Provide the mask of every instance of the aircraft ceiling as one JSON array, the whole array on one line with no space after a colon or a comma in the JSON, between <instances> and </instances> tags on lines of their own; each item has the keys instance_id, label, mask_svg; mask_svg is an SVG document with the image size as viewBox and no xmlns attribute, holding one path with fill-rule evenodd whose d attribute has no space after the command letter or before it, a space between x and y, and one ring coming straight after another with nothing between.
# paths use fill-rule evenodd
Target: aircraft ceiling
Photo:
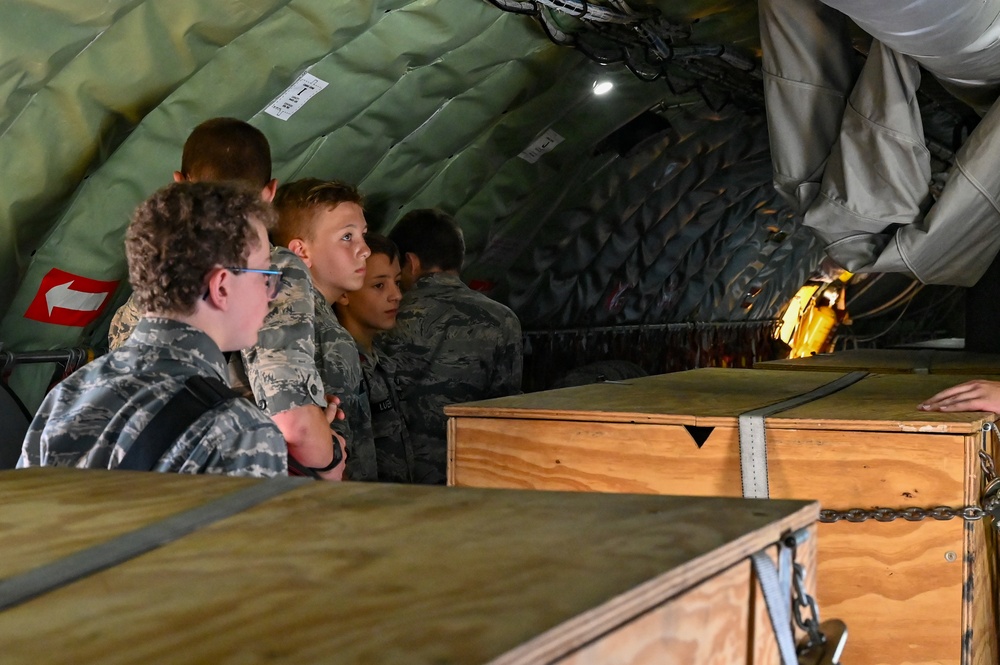
<instances>
[{"instance_id":1,"label":"aircraft ceiling","mask_svg":"<svg viewBox=\"0 0 1000 665\"><path fill-rule=\"evenodd\" d=\"M367 196L370 228L386 231L409 208L437 206L455 215L467 235L466 281L511 305L528 330L623 324L773 319L822 258L822 245L774 190L762 92L756 3L743 0L640 0L581 3L575 0L118 0L5 0L0 32L0 243L0 341L11 351L102 345L110 316L127 295L122 237L135 204L172 178L185 136L197 123L212 116L242 117L261 129L271 142L275 177L285 182L305 175L357 182ZM656 30L600 26L569 15L582 7L633 12ZM927 97L929 127L941 116L941 135L951 132L963 110L940 97ZM673 59L660 63L635 37L655 35ZM267 114L271 105L303 90L314 94L281 113ZM614 83L612 92L597 97L592 86L600 79ZM934 173L949 166L945 149Z\"/></svg>"}]
</instances>

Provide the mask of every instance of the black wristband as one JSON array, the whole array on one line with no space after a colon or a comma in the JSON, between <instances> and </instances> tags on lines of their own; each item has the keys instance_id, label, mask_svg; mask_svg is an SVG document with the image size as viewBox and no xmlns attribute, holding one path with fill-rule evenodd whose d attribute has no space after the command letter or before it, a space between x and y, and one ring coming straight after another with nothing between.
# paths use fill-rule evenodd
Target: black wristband
<instances>
[{"instance_id":1,"label":"black wristband","mask_svg":"<svg viewBox=\"0 0 1000 665\"><path fill-rule=\"evenodd\" d=\"M343 460L343 456L340 445L337 441L334 441L333 450L333 458L330 464L322 468L308 467L310 470L316 473L324 473L333 470Z\"/></svg>"}]
</instances>

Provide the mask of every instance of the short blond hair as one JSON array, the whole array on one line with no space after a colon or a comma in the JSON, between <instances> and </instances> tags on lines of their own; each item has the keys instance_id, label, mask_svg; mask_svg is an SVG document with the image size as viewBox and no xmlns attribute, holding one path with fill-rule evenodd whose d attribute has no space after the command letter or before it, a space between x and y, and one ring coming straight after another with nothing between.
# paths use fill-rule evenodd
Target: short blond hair
<instances>
[{"instance_id":1,"label":"short blond hair","mask_svg":"<svg viewBox=\"0 0 1000 665\"><path fill-rule=\"evenodd\" d=\"M314 223L320 210L333 208L342 203L355 203L363 208L364 202L363 196L355 186L339 181L326 181L314 178L305 178L285 184L278 188L273 203L278 215L278 223L271 235L275 244L287 247L293 239L312 240L314 235Z\"/></svg>"}]
</instances>

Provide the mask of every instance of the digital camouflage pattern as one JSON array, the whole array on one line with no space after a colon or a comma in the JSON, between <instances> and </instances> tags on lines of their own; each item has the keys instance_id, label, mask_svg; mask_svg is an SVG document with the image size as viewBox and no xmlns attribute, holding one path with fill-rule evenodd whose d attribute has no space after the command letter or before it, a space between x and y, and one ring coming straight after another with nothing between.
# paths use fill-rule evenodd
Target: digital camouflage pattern
<instances>
[{"instance_id":1,"label":"digital camouflage pattern","mask_svg":"<svg viewBox=\"0 0 1000 665\"><path fill-rule=\"evenodd\" d=\"M243 362L258 406L271 415L293 408L313 404L325 409L324 390L318 367L316 337L313 324L315 316L311 280L306 266L296 255L282 248L272 248L271 263L282 271L281 286L277 297L271 301L268 314L258 335L258 345L242 351Z\"/></svg>"},{"instance_id":2,"label":"digital camouflage pattern","mask_svg":"<svg viewBox=\"0 0 1000 665\"><path fill-rule=\"evenodd\" d=\"M339 397L347 419L333 423L332 428L346 439L348 456L345 475L348 479L374 481L377 477L376 456L368 402L354 340L338 321L331 306L314 286L307 266L291 251L281 247L272 249L272 263L283 272L281 289L271 304L269 312L259 333L257 345L242 352L247 377L259 407L270 415L310 404L325 408L325 393Z\"/></svg>"},{"instance_id":3,"label":"digital camouflage pattern","mask_svg":"<svg viewBox=\"0 0 1000 665\"><path fill-rule=\"evenodd\" d=\"M198 374L225 380L225 361L222 353L209 335L184 323L159 317L142 317L126 345L79 369L49 392L32 422L24 442L18 466L71 466L83 468L115 468L146 425L171 398L183 389L186 378ZM270 418L246 400L234 399L200 416L160 459L153 471L269 477L287 474L287 451L284 439Z\"/></svg>"},{"instance_id":4,"label":"digital camouflage pattern","mask_svg":"<svg viewBox=\"0 0 1000 665\"><path fill-rule=\"evenodd\" d=\"M376 451L378 481L383 482L411 483L414 477L412 444L402 414L398 391L395 381L394 363L378 351L375 346L369 354L358 344L358 350L367 391Z\"/></svg>"},{"instance_id":5,"label":"digital camouflage pattern","mask_svg":"<svg viewBox=\"0 0 1000 665\"><path fill-rule=\"evenodd\" d=\"M123 346L128 339L143 314L135 303L134 295L130 295L125 304L118 309L112 319L110 326L108 335L109 349L113 351Z\"/></svg>"},{"instance_id":6,"label":"digital camouflage pattern","mask_svg":"<svg viewBox=\"0 0 1000 665\"><path fill-rule=\"evenodd\" d=\"M402 299L394 328L378 337L381 350L394 361L404 417L412 442L417 483L443 484L446 480L447 420L443 406L519 393L522 373L522 339L519 321L509 308L466 286L456 274L436 273L420 277Z\"/></svg>"},{"instance_id":7,"label":"digital camouflage pattern","mask_svg":"<svg viewBox=\"0 0 1000 665\"><path fill-rule=\"evenodd\" d=\"M128 339L143 314L135 303L133 295L130 295L126 303L117 310L112 320L108 335L109 349L113 351L123 346ZM250 400L254 400L239 354L232 353L228 368L228 378L230 387L235 391Z\"/></svg>"}]
</instances>

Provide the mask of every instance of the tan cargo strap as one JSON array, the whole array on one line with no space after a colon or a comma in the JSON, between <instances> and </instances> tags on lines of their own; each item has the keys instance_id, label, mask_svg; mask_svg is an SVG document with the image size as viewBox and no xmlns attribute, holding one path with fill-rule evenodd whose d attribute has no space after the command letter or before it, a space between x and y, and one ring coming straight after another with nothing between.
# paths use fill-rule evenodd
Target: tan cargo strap
<instances>
[{"instance_id":1,"label":"tan cargo strap","mask_svg":"<svg viewBox=\"0 0 1000 665\"><path fill-rule=\"evenodd\" d=\"M741 467L742 491L744 498L769 498L768 483L767 458L764 418L791 409L831 394L856 383L868 375L868 372L859 371L846 374L833 381L808 392L765 407L749 411L739 416L740 463Z\"/></svg>"},{"instance_id":2,"label":"tan cargo strap","mask_svg":"<svg viewBox=\"0 0 1000 665\"><path fill-rule=\"evenodd\" d=\"M199 529L248 509L274 497L313 481L305 478L286 478L266 480L202 505L62 558L24 573L0 581L0 611L7 609L165 545Z\"/></svg>"}]
</instances>

